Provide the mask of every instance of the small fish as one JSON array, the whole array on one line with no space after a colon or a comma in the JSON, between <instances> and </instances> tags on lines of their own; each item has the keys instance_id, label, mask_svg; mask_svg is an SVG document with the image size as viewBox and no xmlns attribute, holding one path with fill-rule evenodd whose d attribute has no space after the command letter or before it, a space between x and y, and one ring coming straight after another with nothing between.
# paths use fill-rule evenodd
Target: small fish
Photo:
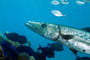
<instances>
[{"instance_id":1,"label":"small fish","mask_svg":"<svg viewBox=\"0 0 90 60\"><path fill-rule=\"evenodd\" d=\"M90 57L78 57L74 60L90 60Z\"/></svg>"},{"instance_id":2,"label":"small fish","mask_svg":"<svg viewBox=\"0 0 90 60\"><path fill-rule=\"evenodd\" d=\"M51 11L53 15L54 14L56 16L60 17L61 16L66 16L64 15L59 11L57 10L53 10Z\"/></svg>"},{"instance_id":3,"label":"small fish","mask_svg":"<svg viewBox=\"0 0 90 60\"><path fill-rule=\"evenodd\" d=\"M19 34L15 33L16 32L10 33L7 34L5 31L5 33L6 37L11 40L15 42L17 42L19 37Z\"/></svg>"},{"instance_id":4,"label":"small fish","mask_svg":"<svg viewBox=\"0 0 90 60\"><path fill-rule=\"evenodd\" d=\"M77 4L82 5L86 3L82 1L76 1Z\"/></svg>"},{"instance_id":5,"label":"small fish","mask_svg":"<svg viewBox=\"0 0 90 60\"><path fill-rule=\"evenodd\" d=\"M63 47L62 44L58 43L55 43L49 44L49 42L47 46L49 46L56 51L63 51Z\"/></svg>"},{"instance_id":6,"label":"small fish","mask_svg":"<svg viewBox=\"0 0 90 60\"><path fill-rule=\"evenodd\" d=\"M44 54L40 53L34 53L34 56L35 60L46 60L46 56Z\"/></svg>"},{"instance_id":7,"label":"small fish","mask_svg":"<svg viewBox=\"0 0 90 60\"><path fill-rule=\"evenodd\" d=\"M19 46L18 48L17 46L17 50L20 54L21 53L25 52L31 56L33 56L34 52L33 49L27 46Z\"/></svg>"},{"instance_id":8,"label":"small fish","mask_svg":"<svg viewBox=\"0 0 90 60\"><path fill-rule=\"evenodd\" d=\"M55 53L53 49L50 47L41 47L40 44L38 49L40 49L43 54L49 58L54 58L55 57Z\"/></svg>"},{"instance_id":9,"label":"small fish","mask_svg":"<svg viewBox=\"0 0 90 60\"><path fill-rule=\"evenodd\" d=\"M22 35L19 35L19 37L18 42L22 44L23 44L27 43L27 39L26 36Z\"/></svg>"},{"instance_id":10,"label":"small fish","mask_svg":"<svg viewBox=\"0 0 90 60\"><path fill-rule=\"evenodd\" d=\"M65 5L68 4L69 4L71 3L67 0L61 0L61 3Z\"/></svg>"},{"instance_id":11,"label":"small fish","mask_svg":"<svg viewBox=\"0 0 90 60\"><path fill-rule=\"evenodd\" d=\"M11 58L12 60L16 60L16 59L18 55L16 48L10 45L9 46L5 40L1 45L5 56L8 58Z\"/></svg>"},{"instance_id":12,"label":"small fish","mask_svg":"<svg viewBox=\"0 0 90 60\"><path fill-rule=\"evenodd\" d=\"M27 43L27 39L26 36L22 35L20 35L17 33L7 33L9 34L5 33L6 37L11 40L15 42L18 42L22 44Z\"/></svg>"},{"instance_id":13,"label":"small fish","mask_svg":"<svg viewBox=\"0 0 90 60\"><path fill-rule=\"evenodd\" d=\"M52 3L50 4L57 5L61 3L56 0L54 0L50 2Z\"/></svg>"}]
</instances>

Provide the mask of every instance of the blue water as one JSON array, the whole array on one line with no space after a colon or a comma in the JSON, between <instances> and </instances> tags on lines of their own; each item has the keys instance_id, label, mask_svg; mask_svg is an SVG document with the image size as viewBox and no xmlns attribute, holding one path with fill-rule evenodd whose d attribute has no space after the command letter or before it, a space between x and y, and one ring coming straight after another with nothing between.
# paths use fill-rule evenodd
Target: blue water
<instances>
[{"instance_id":1,"label":"blue water","mask_svg":"<svg viewBox=\"0 0 90 60\"><path fill-rule=\"evenodd\" d=\"M45 22L54 23L66 25L77 28L81 28L90 27L90 3L87 4L89 5L83 4L85 5L79 5L74 2L77 0L72 1L74 0L69 1L72 3L68 5L63 5L63 6L59 4L59 5L56 6L49 3L53 0L38 0L38 3L36 3L36 0L0 0L0 31L5 32L5 31L16 32L22 35L25 35L28 39L29 40L31 41L31 46L35 51L38 46L38 44L41 44L42 46L46 46L48 42L51 43L54 41L51 41L33 32L27 28L24 24L28 21L31 20L29 21ZM55 58L47 58L47 60L75 60L76 57L75 56L69 49L68 47L64 46L64 51L59 52L55 52ZM62 12L62 13L66 15L66 17L58 17L54 16L51 12L51 10L58 10ZM90 55L84 54L79 52L77 55L81 57L85 56L89 56Z\"/></svg>"}]
</instances>

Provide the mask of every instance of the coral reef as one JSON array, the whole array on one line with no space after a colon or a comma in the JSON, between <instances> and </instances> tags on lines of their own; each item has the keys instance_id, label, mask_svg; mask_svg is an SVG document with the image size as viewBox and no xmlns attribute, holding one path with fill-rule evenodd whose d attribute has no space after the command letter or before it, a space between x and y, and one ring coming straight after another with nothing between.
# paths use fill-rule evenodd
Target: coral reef
<instances>
[{"instance_id":1,"label":"coral reef","mask_svg":"<svg viewBox=\"0 0 90 60\"><path fill-rule=\"evenodd\" d=\"M4 60L4 56L3 51L1 45L0 47L0 60Z\"/></svg>"},{"instance_id":2,"label":"coral reef","mask_svg":"<svg viewBox=\"0 0 90 60\"><path fill-rule=\"evenodd\" d=\"M18 60L30 60L29 55L30 54L28 54L24 52L20 54L19 55L17 59Z\"/></svg>"}]
</instances>

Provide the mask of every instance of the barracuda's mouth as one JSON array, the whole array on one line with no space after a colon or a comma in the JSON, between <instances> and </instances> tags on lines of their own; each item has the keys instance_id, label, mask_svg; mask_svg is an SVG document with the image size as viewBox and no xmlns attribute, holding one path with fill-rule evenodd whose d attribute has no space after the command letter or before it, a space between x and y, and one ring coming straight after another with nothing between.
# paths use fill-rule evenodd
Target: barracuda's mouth
<instances>
[{"instance_id":1,"label":"barracuda's mouth","mask_svg":"<svg viewBox=\"0 0 90 60\"><path fill-rule=\"evenodd\" d=\"M29 22L24 24L29 28L34 27L35 27L35 25L31 23L34 23L31 21L27 21Z\"/></svg>"},{"instance_id":2,"label":"barracuda's mouth","mask_svg":"<svg viewBox=\"0 0 90 60\"><path fill-rule=\"evenodd\" d=\"M28 24L30 23L26 23L24 24L28 27L32 27L34 25Z\"/></svg>"},{"instance_id":3,"label":"barracuda's mouth","mask_svg":"<svg viewBox=\"0 0 90 60\"><path fill-rule=\"evenodd\" d=\"M24 24L31 30L35 32L40 34L41 32L42 34L41 23L38 22L28 21L29 22Z\"/></svg>"}]
</instances>

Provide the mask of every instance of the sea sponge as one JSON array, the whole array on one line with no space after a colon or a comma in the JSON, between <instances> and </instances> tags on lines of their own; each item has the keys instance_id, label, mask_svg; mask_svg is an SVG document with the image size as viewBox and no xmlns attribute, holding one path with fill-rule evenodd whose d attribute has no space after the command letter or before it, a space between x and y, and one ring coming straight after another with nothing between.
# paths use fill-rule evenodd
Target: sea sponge
<instances>
[{"instance_id":1,"label":"sea sponge","mask_svg":"<svg viewBox=\"0 0 90 60\"><path fill-rule=\"evenodd\" d=\"M9 40L7 37L7 42L11 43L12 46L16 47L16 48L20 46L20 43L12 41L13 40Z\"/></svg>"},{"instance_id":2,"label":"sea sponge","mask_svg":"<svg viewBox=\"0 0 90 60\"><path fill-rule=\"evenodd\" d=\"M20 43L16 42L14 43L16 48L20 46Z\"/></svg>"},{"instance_id":3,"label":"sea sponge","mask_svg":"<svg viewBox=\"0 0 90 60\"><path fill-rule=\"evenodd\" d=\"M34 60L36 59L32 56L30 56L30 60Z\"/></svg>"},{"instance_id":4,"label":"sea sponge","mask_svg":"<svg viewBox=\"0 0 90 60\"><path fill-rule=\"evenodd\" d=\"M30 60L29 55L30 54L28 54L24 52L20 54L19 55L17 59L18 60Z\"/></svg>"}]
</instances>

